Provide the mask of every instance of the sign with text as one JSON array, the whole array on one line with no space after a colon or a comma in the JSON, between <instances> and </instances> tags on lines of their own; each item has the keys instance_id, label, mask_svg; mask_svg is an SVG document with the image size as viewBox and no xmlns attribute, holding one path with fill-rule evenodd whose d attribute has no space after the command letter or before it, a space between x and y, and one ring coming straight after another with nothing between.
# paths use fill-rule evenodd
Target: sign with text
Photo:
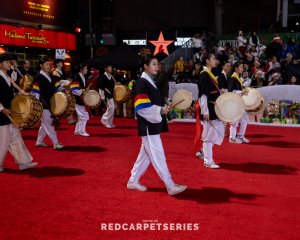
<instances>
[{"instance_id":1,"label":"sign with text","mask_svg":"<svg viewBox=\"0 0 300 240\"><path fill-rule=\"evenodd\" d=\"M75 34L73 34L62 32L58 32L47 30L40 30L32 28L18 27L8 25L0 24L0 44L18 46L31 47L46 48L55 49L59 49L76 50L76 38Z\"/></svg>"},{"instance_id":2,"label":"sign with text","mask_svg":"<svg viewBox=\"0 0 300 240\"><path fill-rule=\"evenodd\" d=\"M70 16L72 12L72 4L71 0L14 0L16 1L8 0L1 0L0 16L6 18L19 20L24 21L28 21L36 23L46 24L60 26L64 26L68 25Z\"/></svg>"}]
</instances>

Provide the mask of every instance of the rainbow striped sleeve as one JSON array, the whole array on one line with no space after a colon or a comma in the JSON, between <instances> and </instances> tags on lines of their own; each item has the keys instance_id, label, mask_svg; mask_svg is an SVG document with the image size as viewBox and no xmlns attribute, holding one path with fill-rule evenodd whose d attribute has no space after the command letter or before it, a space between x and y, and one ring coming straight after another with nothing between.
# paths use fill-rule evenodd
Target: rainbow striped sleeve
<instances>
[{"instance_id":1,"label":"rainbow striped sleeve","mask_svg":"<svg viewBox=\"0 0 300 240\"><path fill-rule=\"evenodd\" d=\"M40 94L40 90L39 85L36 81L33 85L32 93L33 92L39 94Z\"/></svg>"},{"instance_id":2,"label":"rainbow striped sleeve","mask_svg":"<svg viewBox=\"0 0 300 240\"><path fill-rule=\"evenodd\" d=\"M77 81L73 81L70 85L70 90L73 90L71 91L76 90L80 90L79 82Z\"/></svg>"},{"instance_id":3,"label":"rainbow striped sleeve","mask_svg":"<svg viewBox=\"0 0 300 240\"><path fill-rule=\"evenodd\" d=\"M140 94L136 95L134 102L135 111L137 111L144 108L148 108L152 106L151 102L147 94Z\"/></svg>"}]
</instances>

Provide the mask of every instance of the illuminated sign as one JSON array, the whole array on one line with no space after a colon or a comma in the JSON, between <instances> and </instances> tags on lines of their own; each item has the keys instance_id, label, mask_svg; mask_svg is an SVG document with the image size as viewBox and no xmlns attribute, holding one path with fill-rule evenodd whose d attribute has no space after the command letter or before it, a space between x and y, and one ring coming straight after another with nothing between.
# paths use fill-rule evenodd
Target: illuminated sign
<instances>
[{"instance_id":1,"label":"illuminated sign","mask_svg":"<svg viewBox=\"0 0 300 240\"><path fill-rule=\"evenodd\" d=\"M138 39L140 40L134 39L126 39L128 40L123 40L123 43L126 43L128 45L145 46L147 45L147 40L145 39ZM180 37L178 37L177 37L175 42L174 40L174 45L177 46L182 46L187 43L187 42L191 40L191 38L189 37L184 38Z\"/></svg>"},{"instance_id":2,"label":"illuminated sign","mask_svg":"<svg viewBox=\"0 0 300 240\"><path fill-rule=\"evenodd\" d=\"M36 23L53 25L60 26L65 26L70 24L70 20L72 8L69 4L73 4L73 0L1 0L0 17L6 18L23 21L28 21Z\"/></svg>"},{"instance_id":3,"label":"illuminated sign","mask_svg":"<svg viewBox=\"0 0 300 240\"><path fill-rule=\"evenodd\" d=\"M123 43L126 43L128 45L132 45L143 46L147 45L147 41L145 40L123 40Z\"/></svg>"},{"instance_id":4,"label":"illuminated sign","mask_svg":"<svg viewBox=\"0 0 300 240\"><path fill-rule=\"evenodd\" d=\"M0 44L19 46L30 47L48 48L57 49L61 49L76 50L76 38L75 34L45 30L40 30L31 28L17 27L6 25L0 24Z\"/></svg>"}]
</instances>

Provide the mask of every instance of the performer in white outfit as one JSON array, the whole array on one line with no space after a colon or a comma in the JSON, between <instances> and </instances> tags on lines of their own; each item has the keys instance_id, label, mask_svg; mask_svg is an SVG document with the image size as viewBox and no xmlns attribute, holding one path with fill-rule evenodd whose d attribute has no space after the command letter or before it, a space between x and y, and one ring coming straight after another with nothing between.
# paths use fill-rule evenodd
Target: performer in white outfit
<instances>
[{"instance_id":1,"label":"performer in white outfit","mask_svg":"<svg viewBox=\"0 0 300 240\"><path fill-rule=\"evenodd\" d=\"M64 147L58 140L54 125L56 119L50 111L50 100L57 90L60 90L59 84L54 82L51 78L50 73L50 64L49 59L43 58L39 61L39 65L41 69L39 73L35 77L32 91L37 99L41 102L44 108L40 127L37 140L35 146L40 147L47 147L47 145L44 141L44 138L48 135L53 144L53 149L59 150Z\"/></svg>"},{"instance_id":2,"label":"performer in white outfit","mask_svg":"<svg viewBox=\"0 0 300 240\"><path fill-rule=\"evenodd\" d=\"M0 55L0 172L4 171L3 164L8 151L10 152L19 166L19 170L24 170L35 166L38 164L36 162L32 162L33 159L31 155L25 145L20 132L18 128L12 124L9 118L7 117L10 113L11 101L13 100L14 96L13 86L7 72L10 70L11 66L9 56L5 54L6 55Z\"/></svg>"},{"instance_id":3,"label":"performer in white outfit","mask_svg":"<svg viewBox=\"0 0 300 240\"><path fill-rule=\"evenodd\" d=\"M201 137L203 142L202 151L201 150L195 155L204 160L204 166L210 168L219 168L220 166L216 164L213 158L213 146L222 144L224 136L224 124L217 116L214 109L214 103L221 94L218 85L218 81L211 71L211 69L216 67L216 59L214 54L207 54L202 57L204 69L200 74L199 81L198 79L199 98L198 102L196 106L196 113L199 120L199 115L200 113L201 124L203 128L201 135L201 128L200 124L197 124L197 130L195 142L197 147L199 147L199 143L196 141Z\"/></svg>"},{"instance_id":4,"label":"performer in white outfit","mask_svg":"<svg viewBox=\"0 0 300 240\"><path fill-rule=\"evenodd\" d=\"M105 127L110 128L114 128L115 126L113 123L115 109L115 105L113 97L114 87L116 82L111 74L112 72L112 66L110 65L106 65L105 67L105 71L101 78L100 79L100 89L104 90L106 101L106 105L107 109L105 113L104 113L102 117L101 122Z\"/></svg>"},{"instance_id":5,"label":"performer in white outfit","mask_svg":"<svg viewBox=\"0 0 300 240\"><path fill-rule=\"evenodd\" d=\"M87 73L88 69L87 70L87 65L81 64L80 65L80 71L75 77L74 75L74 80L71 84L70 88L75 98L76 102L75 108L77 115L78 119L76 125L74 133L75 135L79 135L87 137L91 135L86 132L86 126L87 122L89 119L89 115L85 108L85 105L82 99L82 95L83 95L85 90L87 87L87 81L85 77Z\"/></svg>"},{"instance_id":6,"label":"performer in white outfit","mask_svg":"<svg viewBox=\"0 0 300 240\"><path fill-rule=\"evenodd\" d=\"M234 122L230 123L230 137L229 142L231 143L235 143L239 144L244 143L249 143L249 141L245 136L246 129L249 122L249 118L247 113L245 110L245 112L241 119L238 120ZM234 71L235 71L232 75L229 81L228 90L229 92L233 92L240 95L240 96L247 92L245 91L247 90L243 87L243 83L240 77L243 71L243 63L236 62L233 67ZM238 133L237 132L237 127L240 126Z\"/></svg>"},{"instance_id":7,"label":"performer in white outfit","mask_svg":"<svg viewBox=\"0 0 300 240\"><path fill-rule=\"evenodd\" d=\"M162 124L166 124L166 121L162 122L162 115L167 113L170 109L167 107L162 107L161 98L158 90L154 82L153 77L157 74L158 68L158 62L156 58L149 57L145 60L144 67L144 71L141 77L136 81L135 90L136 94L134 104L137 115L138 127L138 133L142 139L142 145L136 161L131 172L131 176L127 184L127 188L145 192L147 188L139 183L140 176L143 176L148 167L151 163L157 173L166 186L168 194L172 196L182 192L188 187L176 184L173 181L167 165L163 147L160 136L161 129L163 129Z\"/></svg>"}]
</instances>

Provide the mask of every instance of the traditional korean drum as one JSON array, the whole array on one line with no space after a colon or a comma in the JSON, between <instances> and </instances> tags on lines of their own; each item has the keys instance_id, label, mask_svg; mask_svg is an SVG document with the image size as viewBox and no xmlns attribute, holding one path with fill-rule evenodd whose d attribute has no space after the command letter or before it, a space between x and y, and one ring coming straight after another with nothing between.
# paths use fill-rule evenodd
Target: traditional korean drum
<instances>
[{"instance_id":1,"label":"traditional korean drum","mask_svg":"<svg viewBox=\"0 0 300 240\"><path fill-rule=\"evenodd\" d=\"M186 90L182 89L179 90L174 93L172 100L172 105L170 106L173 106L179 109L184 110L190 107L192 103L192 93Z\"/></svg>"},{"instance_id":2,"label":"traditional korean drum","mask_svg":"<svg viewBox=\"0 0 300 240\"><path fill-rule=\"evenodd\" d=\"M75 110L75 103L76 105L75 99L71 92L68 90L63 90L65 91L55 93L50 99L51 111L54 116L62 118L66 118L72 114Z\"/></svg>"},{"instance_id":3,"label":"traditional korean drum","mask_svg":"<svg viewBox=\"0 0 300 240\"><path fill-rule=\"evenodd\" d=\"M260 104L261 106L262 98L262 97L260 93L257 89L251 88L247 88L247 92L241 96L245 104L245 108L247 112L248 111L255 110Z\"/></svg>"},{"instance_id":4,"label":"traditional korean drum","mask_svg":"<svg viewBox=\"0 0 300 240\"><path fill-rule=\"evenodd\" d=\"M225 122L233 122L240 119L243 115L245 111L245 105L243 100L238 94L230 92L228 92L223 94L218 97L215 103L215 112L219 119Z\"/></svg>"},{"instance_id":5,"label":"traditional korean drum","mask_svg":"<svg viewBox=\"0 0 300 240\"><path fill-rule=\"evenodd\" d=\"M265 104L264 98L262 98L260 103L258 107L254 109L246 111L251 115L257 115L265 110L266 107Z\"/></svg>"},{"instance_id":6,"label":"traditional korean drum","mask_svg":"<svg viewBox=\"0 0 300 240\"><path fill-rule=\"evenodd\" d=\"M99 106L101 102L100 95L97 91L93 90L88 90L84 93L83 100L86 106L90 107L92 107L90 108Z\"/></svg>"},{"instance_id":7,"label":"traditional korean drum","mask_svg":"<svg viewBox=\"0 0 300 240\"><path fill-rule=\"evenodd\" d=\"M15 125L26 128L31 128L33 127L40 122L43 112L43 107L39 100L37 100L34 96L28 95L18 95L12 100L11 105L11 120Z\"/></svg>"},{"instance_id":8,"label":"traditional korean drum","mask_svg":"<svg viewBox=\"0 0 300 240\"><path fill-rule=\"evenodd\" d=\"M131 91L130 90L127 86L119 84L117 84L114 89L114 93L113 94L114 100L118 103L125 103L129 101L131 95Z\"/></svg>"}]
</instances>

